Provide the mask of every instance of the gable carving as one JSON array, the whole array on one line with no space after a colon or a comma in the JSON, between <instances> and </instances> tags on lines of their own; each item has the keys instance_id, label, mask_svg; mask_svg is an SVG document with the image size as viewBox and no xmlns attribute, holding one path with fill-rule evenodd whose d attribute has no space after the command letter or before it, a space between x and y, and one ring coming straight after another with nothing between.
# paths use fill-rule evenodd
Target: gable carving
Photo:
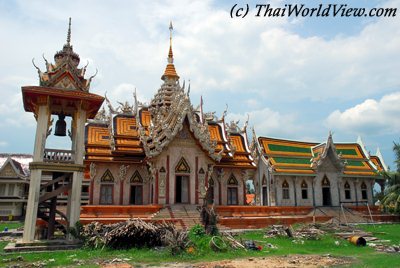
<instances>
[{"instance_id":1,"label":"gable carving","mask_svg":"<svg viewBox=\"0 0 400 268\"><path fill-rule=\"evenodd\" d=\"M0 176L3 177L14 177L18 176L14 169L13 168L10 162L8 162L6 166L1 170Z\"/></svg>"},{"instance_id":2,"label":"gable carving","mask_svg":"<svg viewBox=\"0 0 400 268\"><path fill-rule=\"evenodd\" d=\"M228 185L236 185L236 186L238 185L238 181L237 180L233 174L232 173L228 180Z\"/></svg>"},{"instance_id":3,"label":"gable carving","mask_svg":"<svg viewBox=\"0 0 400 268\"><path fill-rule=\"evenodd\" d=\"M324 176L323 180L322 181L322 186L330 186L330 182L328 178L326 177L328 176Z\"/></svg>"},{"instance_id":4,"label":"gable carving","mask_svg":"<svg viewBox=\"0 0 400 268\"><path fill-rule=\"evenodd\" d=\"M136 170L130 179L130 183L143 183L143 180L139 172Z\"/></svg>"},{"instance_id":5,"label":"gable carving","mask_svg":"<svg viewBox=\"0 0 400 268\"><path fill-rule=\"evenodd\" d=\"M190 168L188 164L184 158L182 157L176 166L175 171L175 172L180 173L190 173Z\"/></svg>"},{"instance_id":6,"label":"gable carving","mask_svg":"<svg viewBox=\"0 0 400 268\"><path fill-rule=\"evenodd\" d=\"M114 178L110 170L108 168L103 175L100 180L102 182L114 182Z\"/></svg>"}]
</instances>

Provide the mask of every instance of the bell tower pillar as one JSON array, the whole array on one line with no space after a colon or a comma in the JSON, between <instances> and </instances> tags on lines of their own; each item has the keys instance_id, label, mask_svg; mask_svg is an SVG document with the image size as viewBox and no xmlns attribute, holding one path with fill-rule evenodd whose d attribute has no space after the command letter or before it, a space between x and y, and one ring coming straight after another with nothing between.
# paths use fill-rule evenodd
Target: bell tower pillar
<instances>
[{"instance_id":1,"label":"bell tower pillar","mask_svg":"<svg viewBox=\"0 0 400 268\"><path fill-rule=\"evenodd\" d=\"M25 223L24 228L23 241L27 242L33 239L35 231L36 216L38 209L38 203L40 191L41 177L42 173L40 169L31 170L30 181L30 185L27 205L26 210ZM48 125L49 111L47 103L47 98L43 97L38 99L37 106L37 125L34 148L33 158L33 162L37 162L42 161L43 157L44 150Z\"/></svg>"}]
</instances>

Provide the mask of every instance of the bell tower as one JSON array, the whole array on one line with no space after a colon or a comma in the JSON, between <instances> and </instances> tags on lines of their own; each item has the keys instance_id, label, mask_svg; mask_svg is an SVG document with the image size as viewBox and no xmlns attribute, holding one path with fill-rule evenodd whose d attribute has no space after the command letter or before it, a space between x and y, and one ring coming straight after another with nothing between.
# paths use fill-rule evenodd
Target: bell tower
<instances>
[{"instance_id":1,"label":"bell tower","mask_svg":"<svg viewBox=\"0 0 400 268\"><path fill-rule=\"evenodd\" d=\"M34 147L33 160L30 164L31 178L26 213L23 238L22 243L29 243L34 241L37 222L39 218L45 223L46 229L44 238L50 239L54 237L55 228L59 228L65 233L66 240L72 240L66 233L67 227L74 227L80 216L81 191L84 168L84 134L86 120L94 117L105 99L98 95L89 93L90 83L95 75L85 79L86 66L79 68L80 56L73 51L71 43L71 18L69 24L66 44L54 56L54 64L48 62L43 56L47 70L43 72L32 61L39 74L39 86L26 86L22 87L23 102L25 111L33 113L37 123ZM48 148L46 142L51 134L58 137L52 137L70 145L69 149ZM67 210L62 212L57 210L58 197L62 196L67 199ZM53 119L57 119L53 133Z\"/></svg>"}]
</instances>

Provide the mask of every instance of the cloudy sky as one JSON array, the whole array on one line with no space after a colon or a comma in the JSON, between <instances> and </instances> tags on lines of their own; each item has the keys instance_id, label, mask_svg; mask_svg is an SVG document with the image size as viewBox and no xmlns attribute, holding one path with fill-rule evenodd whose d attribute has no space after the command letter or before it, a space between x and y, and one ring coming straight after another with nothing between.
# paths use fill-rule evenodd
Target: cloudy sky
<instances>
[{"instance_id":1,"label":"cloudy sky","mask_svg":"<svg viewBox=\"0 0 400 268\"><path fill-rule=\"evenodd\" d=\"M177 72L182 80L191 81L191 102L197 105L203 95L205 110L221 115L228 103L228 120L244 120L250 114L250 125L255 127L257 135L320 142L325 141L330 130L334 132L334 140L338 142L355 142L360 134L368 151L374 153L379 146L387 163L394 169L392 147L394 141L400 141L400 10L395 18L300 18L292 17L266 18L250 15L245 18L230 18L230 10L234 4L249 3L253 8L257 1L192 1L188 0L168 1L10 1L0 0L0 93L0 151L32 153L36 121L31 114L23 111L20 86L38 84L37 73L31 63L32 58L44 70L43 55L50 60L66 41L68 17L72 17L72 43L83 64L89 61L88 75L94 73L97 67L99 73L92 83L91 92L106 95L113 101L132 101L132 93L136 87L141 101L148 102L162 83L160 78L165 68L169 42L168 22L173 21L174 29L173 47ZM400 9L400 0L321 0L317 3L344 3L352 7L394 7ZM280 7L293 1L258 1Z\"/></svg>"}]
</instances>

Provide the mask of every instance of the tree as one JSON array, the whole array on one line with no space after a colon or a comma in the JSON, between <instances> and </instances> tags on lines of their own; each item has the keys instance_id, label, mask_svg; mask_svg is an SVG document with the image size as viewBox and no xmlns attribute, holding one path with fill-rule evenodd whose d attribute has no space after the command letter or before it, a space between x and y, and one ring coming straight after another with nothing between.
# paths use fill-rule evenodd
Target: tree
<instances>
[{"instance_id":1,"label":"tree","mask_svg":"<svg viewBox=\"0 0 400 268\"><path fill-rule=\"evenodd\" d=\"M385 195L382 200L382 204L385 210L396 213L400 213L400 142L398 143L394 142L393 149L396 159L395 161L396 165L396 172L387 172L384 174L387 184L385 191Z\"/></svg>"}]
</instances>

